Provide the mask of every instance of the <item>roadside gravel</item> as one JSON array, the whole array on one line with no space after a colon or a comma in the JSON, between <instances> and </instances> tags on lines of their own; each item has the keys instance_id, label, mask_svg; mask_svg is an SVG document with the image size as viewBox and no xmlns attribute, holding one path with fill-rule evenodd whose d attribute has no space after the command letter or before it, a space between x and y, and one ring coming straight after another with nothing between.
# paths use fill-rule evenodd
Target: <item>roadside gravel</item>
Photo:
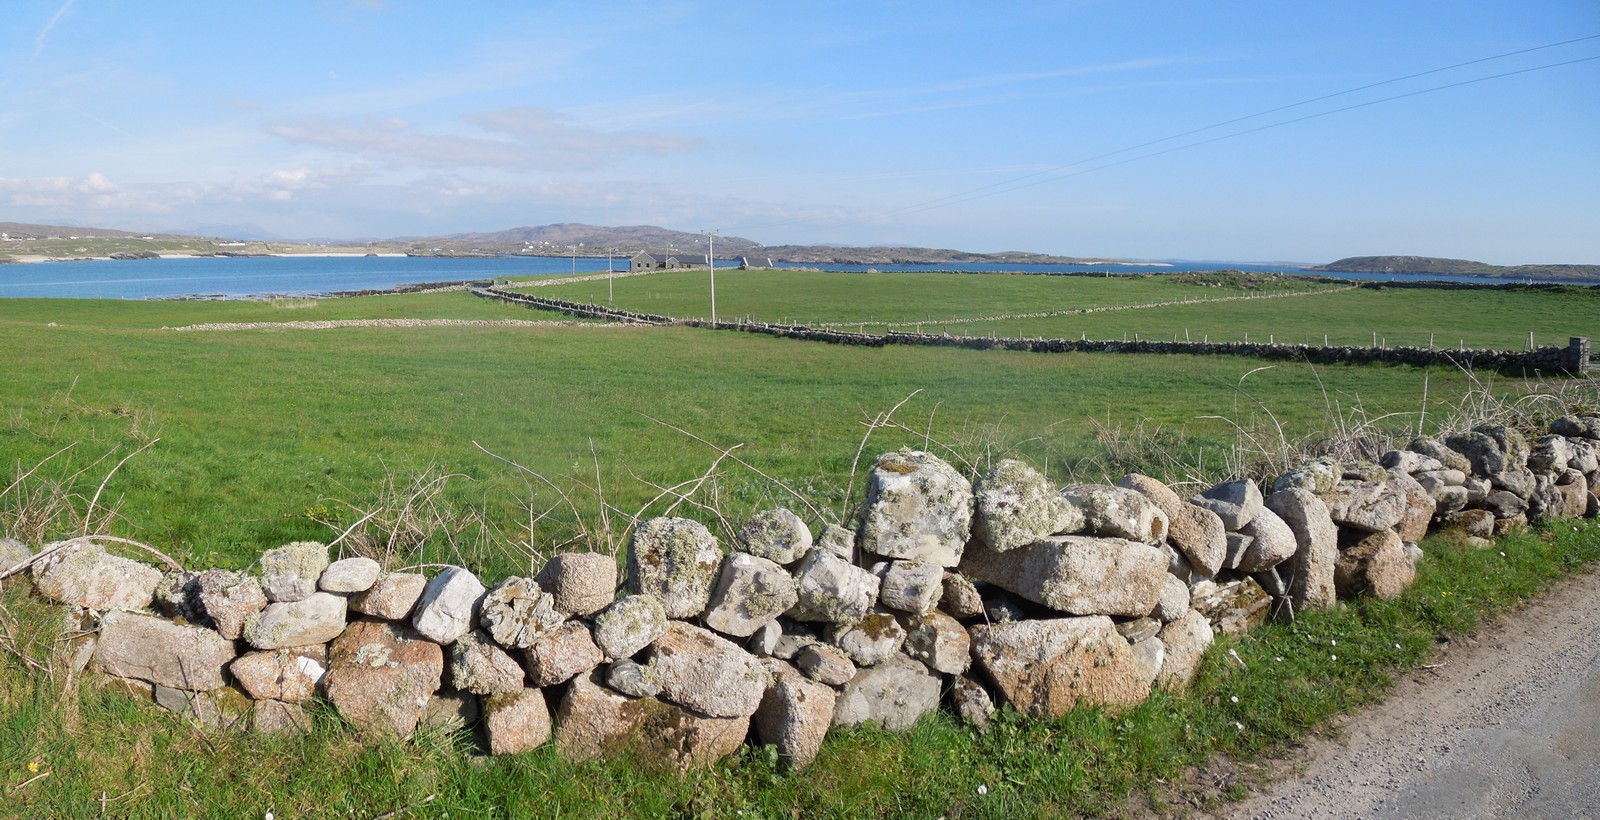
<instances>
[{"instance_id":1,"label":"roadside gravel","mask_svg":"<svg viewBox=\"0 0 1600 820\"><path fill-rule=\"evenodd\" d=\"M1343 740L1316 738L1289 760L1268 766L1275 780L1246 800L1220 807L1213 818L1600 818L1600 573L1590 572L1564 580L1528 607L1445 647L1438 658L1404 678L1385 701L1352 717L1343 727Z\"/></svg>"}]
</instances>

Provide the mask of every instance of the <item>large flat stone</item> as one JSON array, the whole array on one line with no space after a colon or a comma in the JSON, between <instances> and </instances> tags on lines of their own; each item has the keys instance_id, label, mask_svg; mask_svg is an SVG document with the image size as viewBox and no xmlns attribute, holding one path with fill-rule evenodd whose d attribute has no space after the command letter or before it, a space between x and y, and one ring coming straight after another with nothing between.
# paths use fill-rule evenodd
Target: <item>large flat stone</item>
<instances>
[{"instance_id":1,"label":"large flat stone","mask_svg":"<svg viewBox=\"0 0 1600 820\"><path fill-rule=\"evenodd\" d=\"M1017 710L1037 718L1061 717L1080 703L1115 708L1131 707L1146 700L1151 685L1127 641L1118 634L1111 619L1101 615L973 626L971 630L973 658Z\"/></svg>"},{"instance_id":2,"label":"large flat stone","mask_svg":"<svg viewBox=\"0 0 1600 820\"><path fill-rule=\"evenodd\" d=\"M224 668L236 658L233 643L209 629L175 623L159 617L123 611L110 611L102 619L94 658L102 670L109 674L140 679L162 686L189 691L207 691L224 686Z\"/></svg>"},{"instance_id":3,"label":"large flat stone","mask_svg":"<svg viewBox=\"0 0 1600 820\"><path fill-rule=\"evenodd\" d=\"M1063 613L1084 615L1093 614L1139 617L1149 614L1160 597L1168 567L1168 556L1160 549L1141 543L1122 539L1081 536L1053 536L1002 554L976 545L962 565L962 572L975 581L986 582Z\"/></svg>"}]
</instances>

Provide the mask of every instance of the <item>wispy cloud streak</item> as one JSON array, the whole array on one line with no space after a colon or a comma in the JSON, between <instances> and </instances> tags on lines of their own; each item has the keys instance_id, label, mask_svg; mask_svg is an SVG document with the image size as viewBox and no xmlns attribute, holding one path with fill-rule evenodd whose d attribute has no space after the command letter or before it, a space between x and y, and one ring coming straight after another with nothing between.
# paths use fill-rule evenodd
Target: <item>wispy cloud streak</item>
<instances>
[{"instance_id":1,"label":"wispy cloud streak","mask_svg":"<svg viewBox=\"0 0 1600 820\"><path fill-rule=\"evenodd\" d=\"M49 35L58 24L70 11L77 0L66 0L57 10L35 38L35 46L29 61L30 65L40 56L46 44Z\"/></svg>"}]
</instances>

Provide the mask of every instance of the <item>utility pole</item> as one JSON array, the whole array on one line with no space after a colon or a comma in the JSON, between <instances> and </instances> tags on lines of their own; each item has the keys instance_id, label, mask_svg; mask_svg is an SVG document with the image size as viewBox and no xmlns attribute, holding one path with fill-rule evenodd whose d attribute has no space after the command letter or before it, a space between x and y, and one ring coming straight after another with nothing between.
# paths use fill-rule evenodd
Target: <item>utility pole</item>
<instances>
[{"instance_id":1,"label":"utility pole","mask_svg":"<svg viewBox=\"0 0 1600 820\"><path fill-rule=\"evenodd\" d=\"M706 232L708 240L708 253L707 257L710 274L710 289L711 321L714 326L717 322L715 286L714 240L717 231L713 230Z\"/></svg>"}]
</instances>

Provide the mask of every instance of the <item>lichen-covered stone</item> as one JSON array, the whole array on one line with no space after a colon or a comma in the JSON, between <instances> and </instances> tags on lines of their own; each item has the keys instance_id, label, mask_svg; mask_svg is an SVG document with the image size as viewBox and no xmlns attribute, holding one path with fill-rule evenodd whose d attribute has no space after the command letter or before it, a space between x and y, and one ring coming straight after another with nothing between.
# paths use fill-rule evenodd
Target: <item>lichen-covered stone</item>
<instances>
[{"instance_id":1,"label":"lichen-covered stone","mask_svg":"<svg viewBox=\"0 0 1600 820\"><path fill-rule=\"evenodd\" d=\"M802 519L790 510L781 507L760 512L747 521L741 528L738 535L741 551L773 562L780 565L789 565L800 559L812 548L813 542L812 534Z\"/></svg>"},{"instance_id":2,"label":"lichen-covered stone","mask_svg":"<svg viewBox=\"0 0 1600 820\"><path fill-rule=\"evenodd\" d=\"M1446 469L1460 471L1464 473L1469 472L1472 468L1471 461L1458 452L1452 449L1436 439L1425 437L1418 437L1411 440L1407 445L1407 449L1439 461L1442 467Z\"/></svg>"},{"instance_id":3,"label":"lichen-covered stone","mask_svg":"<svg viewBox=\"0 0 1600 820\"><path fill-rule=\"evenodd\" d=\"M570 621L544 635L526 650L527 670L529 679L534 686L541 687L557 685L592 670L605 660L605 655L595 642L589 627L581 622Z\"/></svg>"},{"instance_id":4,"label":"lichen-covered stone","mask_svg":"<svg viewBox=\"0 0 1600 820\"><path fill-rule=\"evenodd\" d=\"M448 732L454 732L480 723L482 715L481 699L474 694L452 689L443 689L430 696L419 723L419 727Z\"/></svg>"},{"instance_id":5,"label":"lichen-covered stone","mask_svg":"<svg viewBox=\"0 0 1600 820\"><path fill-rule=\"evenodd\" d=\"M507 578L484 595L479 605L479 622L494 640L503 647L523 649L566 621L564 614L556 608L554 596L530 578L514 576Z\"/></svg>"},{"instance_id":6,"label":"lichen-covered stone","mask_svg":"<svg viewBox=\"0 0 1600 820\"><path fill-rule=\"evenodd\" d=\"M1227 530L1220 517L1211 510L1186 502L1179 508L1179 514L1169 522L1169 542L1180 551L1189 564L1192 571L1206 577L1214 576L1222 567L1228 555L1226 536Z\"/></svg>"},{"instance_id":7,"label":"lichen-covered stone","mask_svg":"<svg viewBox=\"0 0 1600 820\"><path fill-rule=\"evenodd\" d=\"M345 629L348 602L343 597L323 592L316 592L299 601L270 603L262 612L246 617L242 638L255 649L268 650L325 643L340 635Z\"/></svg>"},{"instance_id":8,"label":"lichen-covered stone","mask_svg":"<svg viewBox=\"0 0 1600 820\"><path fill-rule=\"evenodd\" d=\"M793 577L773 560L741 552L732 552L725 557L704 618L706 625L724 634L736 637L747 637L793 607L799 600L798 588Z\"/></svg>"},{"instance_id":9,"label":"lichen-covered stone","mask_svg":"<svg viewBox=\"0 0 1600 820\"><path fill-rule=\"evenodd\" d=\"M922 664L902 655L895 655L882 665L862 670L841 689L836 697L832 726L847 727L871 724L893 732L908 732L922 716L937 709L941 690L939 677Z\"/></svg>"},{"instance_id":10,"label":"lichen-covered stone","mask_svg":"<svg viewBox=\"0 0 1600 820\"><path fill-rule=\"evenodd\" d=\"M556 719L555 744L564 758L573 761L587 760L632 750L643 760L661 762L681 772L713 763L740 748L749 730L750 717L722 718L703 716L655 699L631 699L606 688L588 674L574 680L561 704Z\"/></svg>"},{"instance_id":11,"label":"lichen-covered stone","mask_svg":"<svg viewBox=\"0 0 1600 820\"><path fill-rule=\"evenodd\" d=\"M516 660L503 649L493 643L487 634L474 630L457 639L449 648L451 680L455 688L479 695L499 695L520 692L524 687L525 672Z\"/></svg>"},{"instance_id":12,"label":"lichen-covered stone","mask_svg":"<svg viewBox=\"0 0 1600 820\"><path fill-rule=\"evenodd\" d=\"M1552 433L1569 437L1593 440L1600 440L1600 415L1585 414L1583 415L1566 415L1553 420L1549 428Z\"/></svg>"},{"instance_id":13,"label":"lichen-covered stone","mask_svg":"<svg viewBox=\"0 0 1600 820\"><path fill-rule=\"evenodd\" d=\"M453 642L471 630L477 606L487 590L472 572L462 567L449 566L428 582L417 604L411 625L420 633L443 646Z\"/></svg>"},{"instance_id":14,"label":"lichen-covered stone","mask_svg":"<svg viewBox=\"0 0 1600 820\"><path fill-rule=\"evenodd\" d=\"M224 686L224 669L236 657L233 644L213 631L200 627L175 623L155 616L123 611L110 611L102 618L94 660L107 674L144 680L162 686L189 691L207 691Z\"/></svg>"},{"instance_id":15,"label":"lichen-covered stone","mask_svg":"<svg viewBox=\"0 0 1600 820\"><path fill-rule=\"evenodd\" d=\"M768 675L756 659L737 645L708 631L686 623L674 621L655 645L653 664L662 689L661 699L712 717L743 717L754 713L768 684Z\"/></svg>"},{"instance_id":16,"label":"lichen-covered stone","mask_svg":"<svg viewBox=\"0 0 1600 820\"><path fill-rule=\"evenodd\" d=\"M998 554L976 544L961 567L962 572L974 580L991 584L1058 611L1075 614L1098 614L1138 617L1148 614L1158 602L1167 572L1168 561L1165 552L1149 545L1124 539L1081 536L1052 536L1020 549Z\"/></svg>"},{"instance_id":17,"label":"lichen-covered stone","mask_svg":"<svg viewBox=\"0 0 1600 820\"><path fill-rule=\"evenodd\" d=\"M201 573L187 570L167 570L154 590L153 601L155 610L164 615L181 618L192 624L204 626L207 622L204 610L199 601L198 579ZM8 568L7 552L9 539L0 539L0 573Z\"/></svg>"},{"instance_id":18,"label":"lichen-covered stone","mask_svg":"<svg viewBox=\"0 0 1600 820\"><path fill-rule=\"evenodd\" d=\"M960 674L966 670L970 662L970 638L965 628L953 618L941 612L933 611L920 615L899 615L901 625L905 630L904 652L910 657L922 662L934 671L946 674Z\"/></svg>"},{"instance_id":19,"label":"lichen-covered stone","mask_svg":"<svg viewBox=\"0 0 1600 820\"><path fill-rule=\"evenodd\" d=\"M407 626L390 622L356 621L329 646L329 667L324 683L327 696L342 716L368 735L403 739L410 736L423 716L433 694L439 689L444 671L444 653L441 647Z\"/></svg>"},{"instance_id":20,"label":"lichen-covered stone","mask_svg":"<svg viewBox=\"0 0 1600 820\"><path fill-rule=\"evenodd\" d=\"M1080 531L1084 523L1082 513L1058 494L1044 475L1023 462L1011 459L1001 459L974 486L975 505L972 534L996 552L1004 552L1046 536Z\"/></svg>"},{"instance_id":21,"label":"lichen-covered stone","mask_svg":"<svg viewBox=\"0 0 1600 820\"><path fill-rule=\"evenodd\" d=\"M762 663L771 680L753 719L759 742L776 747L780 759L796 770L805 768L815 757L831 725L836 699L834 689L808 680L787 664L777 660L767 660Z\"/></svg>"},{"instance_id":22,"label":"lichen-covered stone","mask_svg":"<svg viewBox=\"0 0 1600 820\"><path fill-rule=\"evenodd\" d=\"M1137 492L1145 497L1166 515L1169 521L1177 516L1179 510L1185 502L1164 483L1154 478L1136 473L1131 473L1125 475L1116 482L1116 486Z\"/></svg>"},{"instance_id":23,"label":"lichen-covered stone","mask_svg":"<svg viewBox=\"0 0 1600 820\"><path fill-rule=\"evenodd\" d=\"M971 533L973 498L971 484L951 466L933 455L920 451L903 449L878 456L868 479L860 536L861 547L870 553L887 558L908 558L929 561L944 567L953 567L958 564Z\"/></svg>"},{"instance_id":24,"label":"lichen-covered stone","mask_svg":"<svg viewBox=\"0 0 1600 820\"><path fill-rule=\"evenodd\" d=\"M371 588L382 573L381 565L375 560L367 557L352 557L330 563L323 572L318 582L319 588L327 592L346 594L363 592Z\"/></svg>"},{"instance_id":25,"label":"lichen-covered stone","mask_svg":"<svg viewBox=\"0 0 1600 820\"><path fill-rule=\"evenodd\" d=\"M520 688L514 691L499 693L487 698L483 705L484 729L492 755L515 754L533 750L549 741L552 735L551 713L543 691L535 688Z\"/></svg>"},{"instance_id":26,"label":"lichen-covered stone","mask_svg":"<svg viewBox=\"0 0 1600 820\"><path fill-rule=\"evenodd\" d=\"M240 638L248 618L261 612L268 606L268 599L257 580L252 576L220 569L213 569L199 573L194 582L195 594L201 611L215 629L225 638L232 640Z\"/></svg>"},{"instance_id":27,"label":"lichen-covered stone","mask_svg":"<svg viewBox=\"0 0 1600 820\"><path fill-rule=\"evenodd\" d=\"M1277 491L1266 499L1265 506L1278 516L1293 533L1297 547L1293 558L1282 566L1287 569L1289 613L1330 607L1335 604L1334 566L1338 553L1338 531L1322 500L1310 491L1298 488Z\"/></svg>"},{"instance_id":28,"label":"lichen-covered stone","mask_svg":"<svg viewBox=\"0 0 1600 820\"><path fill-rule=\"evenodd\" d=\"M950 693L951 706L958 717L982 733L987 732L996 709L992 697L988 691L980 682L970 675L961 675L954 678Z\"/></svg>"},{"instance_id":29,"label":"lichen-covered stone","mask_svg":"<svg viewBox=\"0 0 1600 820\"><path fill-rule=\"evenodd\" d=\"M1150 683L1141 676L1138 662L1128 643L1117 633L1110 619L1103 616L1087 616L975 626L971 629L973 657L1006 698L1019 711L1036 718L1060 717L1080 703L1117 709L1135 706L1149 697Z\"/></svg>"},{"instance_id":30,"label":"lichen-covered stone","mask_svg":"<svg viewBox=\"0 0 1600 820\"><path fill-rule=\"evenodd\" d=\"M647 647L666 633L668 621L664 604L654 595L638 594L623 597L595 616L592 627L594 641L607 659L616 660L628 658Z\"/></svg>"},{"instance_id":31,"label":"lichen-covered stone","mask_svg":"<svg viewBox=\"0 0 1600 820\"><path fill-rule=\"evenodd\" d=\"M1230 635L1242 635L1264 622L1268 615L1271 598L1255 579L1246 578L1219 583L1204 580L1191 587L1191 606L1205 616L1217 632Z\"/></svg>"},{"instance_id":32,"label":"lichen-covered stone","mask_svg":"<svg viewBox=\"0 0 1600 820\"><path fill-rule=\"evenodd\" d=\"M942 576L942 592L939 602L940 609L958 619L974 618L983 615L983 600L972 581L959 573L947 571Z\"/></svg>"},{"instance_id":33,"label":"lichen-covered stone","mask_svg":"<svg viewBox=\"0 0 1600 820\"><path fill-rule=\"evenodd\" d=\"M1226 529L1231 532L1240 531L1262 509L1264 500L1259 489L1253 480L1247 478L1223 482L1213 486L1191 500L1195 504L1206 508L1217 514L1222 520Z\"/></svg>"},{"instance_id":34,"label":"lichen-covered stone","mask_svg":"<svg viewBox=\"0 0 1600 820\"><path fill-rule=\"evenodd\" d=\"M108 554L100 546L92 544L48 544L42 552L49 553L35 564L32 571L36 591L60 602L96 611L126 610L133 611L145 609L152 603L155 589L162 579L162 573L155 568L130 559Z\"/></svg>"},{"instance_id":35,"label":"lichen-covered stone","mask_svg":"<svg viewBox=\"0 0 1600 820\"><path fill-rule=\"evenodd\" d=\"M631 660L622 660L610 664L605 673L605 682L608 687L629 697L646 698L658 696L662 688L652 666L641 664Z\"/></svg>"},{"instance_id":36,"label":"lichen-covered stone","mask_svg":"<svg viewBox=\"0 0 1600 820\"><path fill-rule=\"evenodd\" d=\"M1161 623L1169 622L1183 616L1190 608L1190 596L1188 584L1168 573L1157 603L1150 616Z\"/></svg>"},{"instance_id":37,"label":"lichen-covered stone","mask_svg":"<svg viewBox=\"0 0 1600 820\"><path fill-rule=\"evenodd\" d=\"M1340 595L1350 597L1365 593L1383 599L1398 597L1414 580L1414 567L1407 558L1400 537L1391 530L1369 534L1342 550L1335 566L1335 583Z\"/></svg>"},{"instance_id":38,"label":"lichen-covered stone","mask_svg":"<svg viewBox=\"0 0 1600 820\"><path fill-rule=\"evenodd\" d=\"M317 582L329 564L328 547L320 542L305 541L291 543L265 552L259 560L262 588L270 602L292 602L304 600L317 591Z\"/></svg>"},{"instance_id":39,"label":"lichen-covered stone","mask_svg":"<svg viewBox=\"0 0 1600 820\"><path fill-rule=\"evenodd\" d=\"M617 577L617 563L612 556L599 553L573 553L557 553L549 559L536 576L537 584L551 595L551 605L557 611L569 617L581 617L591 615L610 605L616 599Z\"/></svg>"},{"instance_id":40,"label":"lichen-covered stone","mask_svg":"<svg viewBox=\"0 0 1600 820\"><path fill-rule=\"evenodd\" d=\"M350 609L361 614L384 620L402 621L410 618L427 584L426 576L415 573L390 573L380 577L367 591L353 595L350 600Z\"/></svg>"},{"instance_id":41,"label":"lichen-covered stone","mask_svg":"<svg viewBox=\"0 0 1600 820\"><path fill-rule=\"evenodd\" d=\"M1397 532L1404 542L1419 542L1426 536L1437 509L1437 503L1431 494L1409 474L1398 468L1390 470L1389 482L1401 495L1404 500L1405 507L1400 519L1395 526Z\"/></svg>"},{"instance_id":42,"label":"lichen-covered stone","mask_svg":"<svg viewBox=\"0 0 1600 820\"><path fill-rule=\"evenodd\" d=\"M722 559L722 555L712 534L699 522L678 518L653 518L635 528L628 549L628 575L630 592L656 595L664 602L670 618L689 618L698 615L706 608Z\"/></svg>"},{"instance_id":43,"label":"lichen-covered stone","mask_svg":"<svg viewBox=\"0 0 1600 820\"><path fill-rule=\"evenodd\" d=\"M1166 652L1156 683L1179 692L1192 682L1198 671L1204 653L1214 641L1215 633L1206 616L1196 610L1190 610L1182 617L1166 625L1158 635Z\"/></svg>"},{"instance_id":44,"label":"lichen-covered stone","mask_svg":"<svg viewBox=\"0 0 1600 820\"><path fill-rule=\"evenodd\" d=\"M850 564L827 550L814 549L799 563L796 572L798 602L788 613L788 617L803 621L817 621L836 624L852 624L859 621L871 608L879 593L880 580L870 572Z\"/></svg>"},{"instance_id":45,"label":"lichen-covered stone","mask_svg":"<svg viewBox=\"0 0 1600 820\"><path fill-rule=\"evenodd\" d=\"M879 603L888 608L909 613L922 613L933 609L943 591L944 569L936 564L908 559L890 561L880 575Z\"/></svg>"},{"instance_id":46,"label":"lichen-covered stone","mask_svg":"<svg viewBox=\"0 0 1600 820\"><path fill-rule=\"evenodd\" d=\"M839 686L845 684L855 676L857 669L854 663L846 653L836 647L823 644L811 644L799 650L794 658L795 665L804 674L816 681L831 686Z\"/></svg>"},{"instance_id":47,"label":"lichen-covered stone","mask_svg":"<svg viewBox=\"0 0 1600 820\"><path fill-rule=\"evenodd\" d=\"M327 649L322 643L309 646L250 652L241 655L229 665L229 671L237 682L255 699L298 703L311 699L315 694L326 673Z\"/></svg>"},{"instance_id":48,"label":"lichen-covered stone","mask_svg":"<svg viewBox=\"0 0 1600 820\"><path fill-rule=\"evenodd\" d=\"M1060 496L1080 512L1084 520L1083 529L1097 536L1120 538L1151 544L1164 542L1170 523L1168 516L1148 498L1135 490L1098 484L1074 484L1062 489Z\"/></svg>"},{"instance_id":49,"label":"lichen-covered stone","mask_svg":"<svg viewBox=\"0 0 1600 820\"><path fill-rule=\"evenodd\" d=\"M0 538L0 574L10 571L32 559L34 554L30 548L22 542L12 538Z\"/></svg>"},{"instance_id":50,"label":"lichen-covered stone","mask_svg":"<svg viewBox=\"0 0 1600 820\"><path fill-rule=\"evenodd\" d=\"M309 714L299 704L272 700L255 700L251 712L251 726L255 733L268 736L308 734L312 728L312 722Z\"/></svg>"},{"instance_id":51,"label":"lichen-covered stone","mask_svg":"<svg viewBox=\"0 0 1600 820\"><path fill-rule=\"evenodd\" d=\"M1409 450L1390 450L1382 454L1379 459L1379 465L1388 470L1398 470L1409 475L1418 473L1444 469L1444 464L1437 459Z\"/></svg>"},{"instance_id":52,"label":"lichen-covered stone","mask_svg":"<svg viewBox=\"0 0 1600 820\"><path fill-rule=\"evenodd\" d=\"M1374 532L1394 528L1405 514L1407 501L1401 492L1386 481L1345 481L1336 486L1333 490L1321 496L1333 521L1341 525L1365 531Z\"/></svg>"},{"instance_id":53,"label":"lichen-covered stone","mask_svg":"<svg viewBox=\"0 0 1600 820\"><path fill-rule=\"evenodd\" d=\"M856 547L856 532L834 524L825 525L822 535L815 540L814 548L828 552L848 563L853 563L855 559Z\"/></svg>"},{"instance_id":54,"label":"lichen-covered stone","mask_svg":"<svg viewBox=\"0 0 1600 820\"><path fill-rule=\"evenodd\" d=\"M1276 566L1293 556L1298 547L1294 532L1278 515L1264 505L1240 532L1252 538L1250 545L1241 556L1236 568L1242 572L1249 573L1261 572Z\"/></svg>"},{"instance_id":55,"label":"lichen-covered stone","mask_svg":"<svg viewBox=\"0 0 1600 820\"><path fill-rule=\"evenodd\" d=\"M1336 460L1320 458L1303 463L1275 480L1272 488L1274 492L1290 489L1299 489L1318 494L1331 491L1341 479L1343 468Z\"/></svg>"},{"instance_id":56,"label":"lichen-covered stone","mask_svg":"<svg viewBox=\"0 0 1600 820\"><path fill-rule=\"evenodd\" d=\"M861 666L872 666L882 662L899 650L905 641L906 633L893 614L882 610L867 613L858 623L851 625L835 625L831 631L831 642L849 655L854 662Z\"/></svg>"}]
</instances>

